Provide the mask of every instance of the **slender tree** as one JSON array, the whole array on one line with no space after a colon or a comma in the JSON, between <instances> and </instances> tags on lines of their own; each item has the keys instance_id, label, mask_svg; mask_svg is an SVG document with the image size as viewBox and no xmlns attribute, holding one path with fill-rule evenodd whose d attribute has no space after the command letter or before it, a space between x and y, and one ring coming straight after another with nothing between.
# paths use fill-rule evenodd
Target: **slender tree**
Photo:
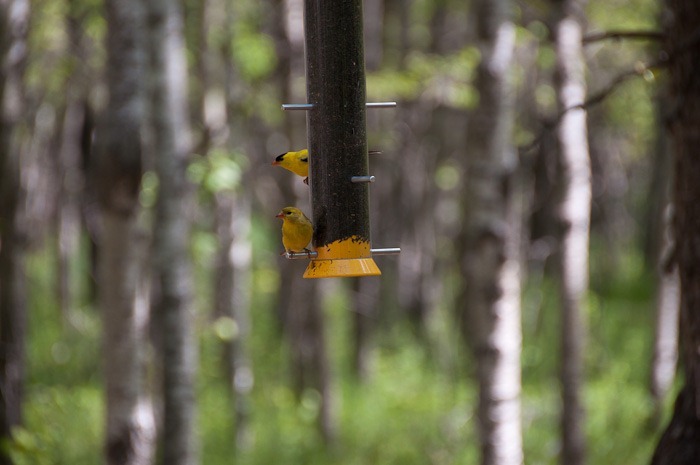
<instances>
[{"instance_id":1,"label":"slender tree","mask_svg":"<svg viewBox=\"0 0 700 465\"><path fill-rule=\"evenodd\" d=\"M674 156L674 181L673 190L675 246L673 255L677 265L680 282L680 341L684 383L676 401L673 415L656 448L652 461L652 465L687 465L700 463L700 265L700 182L700 158L697 153L700 142L700 79L697 72L700 66L700 4L692 0L667 0L665 17L666 49L670 58L669 67L669 116L667 122L670 133Z\"/></svg>"},{"instance_id":2,"label":"slender tree","mask_svg":"<svg viewBox=\"0 0 700 465\"><path fill-rule=\"evenodd\" d=\"M147 272L143 258L147 249L147 240L138 223L140 208L138 197L142 172L142 127L145 116L145 74L146 44L144 34L144 8L139 0L109 0L105 3L107 23L107 82L109 100L98 130L91 183L95 188L101 211L98 262L98 296L103 322L103 365L107 403L105 451L107 464L149 464L153 458L155 432L152 409L144 378L145 349L149 316Z\"/></svg>"},{"instance_id":3,"label":"slender tree","mask_svg":"<svg viewBox=\"0 0 700 465\"><path fill-rule=\"evenodd\" d=\"M28 47L27 38L30 6L28 0L0 0L0 441L9 440L12 436L12 429L22 422L22 404L25 373L26 294L25 289L25 261L26 237L24 228L22 203L24 190L22 184L20 127L24 106L23 79ZM5 446L0 451L0 464L12 464Z\"/></svg>"},{"instance_id":4,"label":"slender tree","mask_svg":"<svg viewBox=\"0 0 700 465\"><path fill-rule=\"evenodd\" d=\"M669 204L668 209L669 213L662 220L664 231L662 241L660 262L657 269L656 321L655 326L654 349L652 361L650 390L654 404L654 419L658 423L662 420L664 401L673 384L675 378L678 359L678 324L680 304L680 292L677 266L673 257L674 244L672 239L673 231L671 224L672 220L670 212L672 208Z\"/></svg>"},{"instance_id":5,"label":"slender tree","mask_svg":"<svg viewBox=\"0 0 700 465\"><path fill-rule=\"evenodd\" d=\"M378 302L381 278L362 277L353 279L351 288L352 310L352 365L353 373L360 382L367 379L370 373L371 363L373 330L378 316Z\"/></svg>"},{"instance_id":6,"label":"slender tree","mask_svg":"<svg viewBox=\"0 0 700 465\"><path fill-rule=\"evenodd\" d=\"M221 313L232 319L238 329L235 335L227 344L226 351L229 382L234 398L235 443L238 451L244 451L251 446L251 431L250 426L251 404L250 396L254 381L251 359L249 354L252 268L252 245L251 241L252 221L253 175L251 171L252 162L244 164L240 185L216 194L216 204L220 235L219 266L224 273L219 280L219 302ZM250 92L233 62L233 52L231 48L234 38L234 27L237 17L234 3L225 2L226 19L224 29L225 40L221 59L224 70L223 86L226 90L226 112L228 128L227 152L233 156L246 150L245 136L248 125L245 116L245 104Z\"/></svg>"},{"instance_id":7,"label":"slender tree","mask_svg":"<svg viewBox=\"0 0 700 465\"><path fill-rule=\"evenodd\" d=\"M521 388L520 357L521 350L519 241L520 223L516 177L517 161L511 142L513 115L510 77L515 41L515 28L510 18L511 3L507 0L483 0L476 3L477 36L482 58L477 71L476 85L480 98L467 130L467 180L465 184L463 203L465 222L463 236L465 244L460 264L464 279L462 297L459 303L467 329L464 334L470 339L476 359L479 388L478 414L482 456L481 463L485 465L518 465L523 463L520 392Z\"/></svg>"},{"instance_id":8,"label":"slender tree","mask_svg":"<svg viewBox=\"0 0 700 465\"><path fill-rule=\"evenodd\" d=\"M405 116L399 153L405 154L398 168L401 178L399 199L402 222L399 230L400 240L404 247L398 258L398 286L397 295L399 305L418 336L425 336L427 321L435 305L434 293L440 284L436 270L437 243L435 222L422 220L432 216L435 206L435 191L433 183L427 176L416 176L416 173L430 173L435 171L435 157L428 154L434 149L421 141L427 140L431 129L431 119L426 117L434 103L421 99L405 104L402 112Z\"/></svg>"},{"instance_id":9,"label":"slender tree","mask_svg":"<svg viewBox=\"0 0 700 465\"><path fill-rule=\"evenodd\" d=\"M561 415L562 441L561 463L567 465L581 465L585 459L584 413L581 396L581 387L583 379L583 350L585 333L584 320L584 300L588 285L588 256L591 191L591 172L587 139L586 113L585 109L572 109L584 101L586 92L582 40L582 26L583 2L579 0L555 1L556 18L553 29L556 55L555 86L559 109L562 115L557 127L558 157L560 168L561 198L559 207L560 245L559 255L561 314L561 338L560 379L562 391L562 411Z\"/></svg>"},{"instance_id":10,"label":"slender tree","mask_svg":"<svg viewBox=\"0 0 700 465\"><path fill-rule=\"evenodd\" d=\"M291 350L294 389L299 397L311 394L318 397L319 407L317 422L320 433L327 444L334 441L337 427L331 375L325 333L324 334L325 323L319 287L314 280L305 280L298 276L299 282L294 286L290 297L295 304L290 310L287 323Z\"/></svg>"},{"instance_id":11,"label":"slender tree","mask_svg":"<svg viewBox=\"0 0 700 465\"><path fill-rule=\"evenodd\" d=\"M90 118L87 100L90 87L84 84L94 75L88 66L76 66L67 81L59 146L57 160L58 168L56 177L59 181L56 204L56 230L58 247L57 274L57 285L61 312L64 318L70 318L71 311L74 306L74 289L77 276L73 264L77 257L81 236L81 201L86 180L83 168L83 158L89 155L83 152L84 146L83 142L84 132L90 123ZM88 53L85 34L87 15L83 3L78 0L69 0L65 21L68 40L67 51L70 60L81 63L88 62Z\"/></svg>"},{"instance_id":12,"label":"slender tree","mask_svg":"<svg viewBox=\"0 0 700 465\"><path fill-rule=\"evenodd\" d=\"M656 270L656 315L653 356L651 365L650 390L654 404L654 421L659 426L663 418L665 400L673 385L678 365L678 323L680 307L680 287L677 266L674 256L673 207L671 200L672 172L672 162L670 140L663 127L663 116L667 111L668 98L663 90L657 100L656 119L657 131L653 162L653 172L649 189L651 204L645 221L647 231L645 239L645 251Z\"/></svg>"},{"instance_id":13,"label":"slender tree","mask_svg":"<svg viewBox=\"0 0 700 465\"><path fill-rule=\"evenodd\" d=\"M190 220L187 214L193 192L186 179L186 165L191 146L187 96L187 70L184 43L181 3L176 0L153 0L148 3L147 23L149 27L150 61L152 143L159 188L155 211L154 240L154 258L155 278L159 291L156 309L161 326L162 348L163 393L162 462L168 465L191 465L198 462L198 449L195 436L195 407L194 378L196 366L196 349L193 324L193 293L191 265L188 250L190 234Z\"/></svg>"}]
</instances>

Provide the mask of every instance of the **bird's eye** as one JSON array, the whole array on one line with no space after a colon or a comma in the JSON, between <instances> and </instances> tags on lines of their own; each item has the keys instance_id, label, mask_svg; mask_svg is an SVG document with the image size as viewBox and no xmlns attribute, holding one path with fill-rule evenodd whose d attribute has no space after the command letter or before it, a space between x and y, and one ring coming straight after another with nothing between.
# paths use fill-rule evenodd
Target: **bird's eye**
<instances>
[{"instance_id":1,"label":"bird's eye","mask_svg":"<svg viewBox=\"0 0 700 465\"><path fill-rule=\"evenodd\" d=\"M289 215L291 214L291 212L287 212L284 214Z\"/></svg>"}]
</instances>

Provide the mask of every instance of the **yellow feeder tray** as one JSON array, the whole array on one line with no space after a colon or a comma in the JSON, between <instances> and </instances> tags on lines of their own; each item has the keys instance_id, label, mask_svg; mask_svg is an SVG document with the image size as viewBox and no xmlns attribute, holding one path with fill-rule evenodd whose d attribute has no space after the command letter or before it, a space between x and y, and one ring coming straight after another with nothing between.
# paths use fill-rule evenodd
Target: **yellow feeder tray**
<instances>
[{"instance_id":1,"label":"yellow feeder tray","mask_svg":"<svg viewBox=\"0 0 700 465\"><path fill-rule=\"evenodd\" d=\"M379 268L371 257L371 251L369 242L359 239L356 235L346 239L341 240L316 248L317 257L311 260L304 274L303 278L357 277L382 275Z\"/></svg>"}]
</instances>

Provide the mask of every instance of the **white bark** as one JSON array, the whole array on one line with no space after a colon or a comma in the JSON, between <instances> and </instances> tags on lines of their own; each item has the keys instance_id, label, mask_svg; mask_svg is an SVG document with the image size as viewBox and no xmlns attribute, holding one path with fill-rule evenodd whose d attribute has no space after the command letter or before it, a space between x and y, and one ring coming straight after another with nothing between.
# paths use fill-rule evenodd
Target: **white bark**
<instances>
[{"instance_id":1,"label":"white bark","mask_svg":"<svg viewBox=\"0 0 700 465\"><path fill-rule=\"evenodd\" d=\"M671 261L674 247L672 221L669 215L664 215L664 221L660 262L657 279L656 319L651 379L651 391L655 406L655 415L657 422L661 420L664 401L672 386L676 373L678 357L678 330L680 307L680 281L676 264ZM670 205L667 210L672 210Z\"/></svg>"},{"instance_id":2,"label":"white bark","mask_svg":"<svg viewBox=\"0 0 700 465\"><path fill-rule=\"evenodd\" d=\"M111 212L105 212L102 217L103 232L100 241L100 256L98 268L99 302L103 312L103 361L104 365L107 413L107 464L148 465L152 463L155 438L155 428L152 405L144 381L144 369L150 307L149 302L149 282L145 260L148 238L139 230L133 218Z\"/></svg>"},{"instance_id":3,"label":"white bark","mask_svg":"<svg viewBox=\"0 0 700 465\"><path fill-rule=\"evenodd\" d=\"M250 395L253 388L254 380L252 367L248 349L250 342L250 317L252 273L251 269L253 252L250 237L252 227L251 222L251 200L247 194L241 194L234 204L232 219L230 226L233 236L228 256L232 269L231 315L238 327L238 333L232 342L232 385L235 397L236 443L240 450L247 450L251 445L250 416L251 402Z\"/></svg>"},{"instance_id":4,"label":"white bark","mask_svg":"<svg viewBox=\"0 0 700 465\"><path fill-rule=\"evenodd\" d=\"M678 324L680 305L680 285L677 269L660 273L657 300L655 337L652 376L652 393L660 409L663 401L672 386L676 374L678 355Z\"/></svg>"},{"instance_id":5,"label":"white bark","mask_svg":"<svg viewBox=\"0 0 700 465\"><path fill-rule=\"evenodd\" d=\"M479 105L471 118L466 147L469 147L465 198L466 226L466 248L462 263L465 291L464 305L477 362L480 392L479 403L479 421L482 455L481 463L485 465L519 465L523 463L520 392L521 388L520 355L521 351L520 284L520 214L517 184L517 161L511 142L513 118L510 73L515 42L515 27L508 19L509 1L477 1L477 26L481 43L482 61L479 67L477 85L480 95Z\"/></svg>"},{"instance_id":6,"label":"white bark","mask_svg":"<svg viewBox=\"0 0 700 465\"><path fill-rule=\"evenodd\" d=\"M560 111L563 112L557 131L560 165L562 173L562 198L559 210L562 233L560 245L560 284L562 323L561 383L562 387L562 427L563 439L561 462L567 465L578 465L584 462L585 440L583 427L584 413L580 392L583 380L583 355L585 334L584 301L588 286L588 256L591 194L591 171L587 139L586 113L584 109L571 109L584 102L586 90L582 49L582 27L574 12L577 6L577 0L568 0L563 4L560 16L555 26L556 78L556 89Z\"/></svg>"}]
</instances>

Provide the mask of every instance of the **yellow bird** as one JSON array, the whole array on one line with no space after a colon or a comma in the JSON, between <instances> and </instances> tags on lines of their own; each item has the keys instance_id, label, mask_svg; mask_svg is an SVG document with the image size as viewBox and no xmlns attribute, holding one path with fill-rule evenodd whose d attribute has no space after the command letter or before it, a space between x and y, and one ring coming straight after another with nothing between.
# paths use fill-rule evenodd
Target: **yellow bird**
<instances>
[{"instance_id":1,"label":"yellow bird","mask_svg":"<svg viewBox=\"0 0 700 465\"><path fill-rule=\"evenodd\" d=\"M276 157L275 161L273 161L271 165L280 166L304 178L304 183L308 185L308 177L309 165L308 150L304 149L299 151L290 151L282 154Z\"/></svg>"},{"instance_id":2,"label":"yellow bird","mask_svg":"<svg viewBox=\"0 0 700 465\"><path fill-rule=\"evenodd\" d=\"M302 211L294 207L285 207L275 216L283 220L282 229L282 241L286 252L311 252L307 247L312 238L313 232L313 227L311 222Z\"/></svg>"},{"instance_id":3,"label":"yellow bird","mask_svg":"<svg viewBox=\"0 0 700 465\"><path fill-rule=\"evenodd\" d=\"M308 149L304 149L299 151L290 151L282 154L276 157L271 165L280 166L304 178L304 183L308 185L309 157ZM380 151L369 151L368 154L376 154L381 153Z\"/></svg>"}]
</instances>

